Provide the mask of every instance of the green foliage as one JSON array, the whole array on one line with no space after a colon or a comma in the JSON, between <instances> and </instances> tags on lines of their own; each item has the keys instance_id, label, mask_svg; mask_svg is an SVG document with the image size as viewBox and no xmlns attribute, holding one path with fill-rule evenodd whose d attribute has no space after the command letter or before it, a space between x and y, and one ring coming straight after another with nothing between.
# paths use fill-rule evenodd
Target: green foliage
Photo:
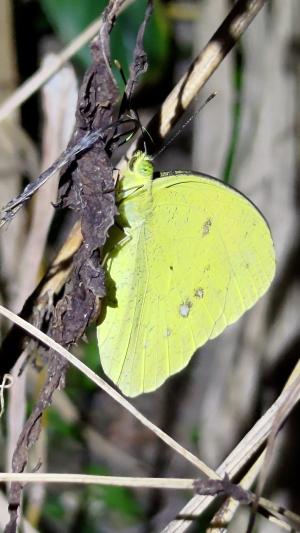
<instances>
[{"instance_id":1,"label":"green foliage","mask_svg":"<svg viewBox=\"0 0 300 533\"><path fill-rule=\"evenodd\" d=\"M43 507L43 514L45 518L56 521L63 519L65 515L65 512L62 503L61 503L58 495L56 494L48 494L44 504Z\"/></svg>"},{"instance_id":2,"label":"green foliage","mask_svg":"<svg viewBox=\"0 0 300 533\"><path fill-rule=\"evenodd\" d=\"M199 447L200 433L199 429L196 425L191 428L189 437L190 439L191 444L195 447L196 451Z\"/></svg>"},{"instance_id":3,"label":"green foliage","mask_svg":"<svg viewBox=\"0 0 300 533\"><path fill-rule=\"evenodd\" d=\"M68 374L68 385L67 389L68 393L74 402L77 404L78 400L78 391L84 391L85 395L98 389L95 384L88 378L74 367L70 367ZM87 335L88 337L88 343L84 342L81 344L82 352L82 359L84 363L96 373L99 374L100 370L99 352L95 335L95 328L91 328Z\"/></svg>"},{"instance_id":4,"label":"green foliage","mask_svg":"<svg viewBox=\"0 0 300 533\"><path fill-rule=\"evenodd\" d=\"M231 136L228 148L227 158L225 162L223 174L223 181L228 184L234 182L232 172L238 145L242 112L242 100L244 68L242 49L241 45L235 49L235 67L232 80L235 92L235 99L232 110L232 129Z\"/></svg>"},{"instance_id":5,"label":"green foliage","mask_svg":"<svg viewBox=\"0 0 300 533\"><path fill-rule=\"evenodd\" d=\"M103 500L108 508L116 510L121 513L131 518L141 518L141 511L139 506L132 493L129 489L122 487L102 487L102 494Z\"/></svg>"},{"instance_id":6,"label":"green foliage","mask_svg":"<svg viewBox=\"0 0 300 533\"><path fill-rule=\"evenodd\" d=\"M107 0L56 0L41 0L42 7L51 25L63 43L67 44L84 30L86 26L99 16L107 4ZM112 32L111 47L112 60L117 59L122 66L127 77L128 74L138 28L143 19L146 4L146 0L137 0L120 15ZM145 48L147 52L150 66L146 79L152 83L159 77L168 56L170 45L170 35L168 21L163 6L159 0L155 0L154 12L147 28L145 38ZM77 53L77 59L83 68L87 68L91 61L87 45Z\"/></svg>"},{"instance_id":7,"label":"green foliage","mask_svg":"<svg viewBox=\"0 0 300 533\"><path fill-rule=\"evenodd\" d=\"M133 492L129 488L110 486L91 485L87 488L88 498L101 500L105 506L105 508L120 514L129 521L137 520L142 518L142 511L138 501L137 501ZM108 475L107 470L98 466L91 466L87 469L86 473L94 475Z\"/></svg>"},{"instance_id":8,"label":"green foliage","mask_svg":"<svg viewBox=\"0 0 300 533\"><path fill-rule=\"evenodd\" d=\"M53 437L53 440L56 441L60 438L69 438L77 440L81 440L80 433L78 429L76 424L70 423L64 420L56 410L54 407L50 407L47 412L48 431L50 438Z\"/></svg>"}]
</instances>

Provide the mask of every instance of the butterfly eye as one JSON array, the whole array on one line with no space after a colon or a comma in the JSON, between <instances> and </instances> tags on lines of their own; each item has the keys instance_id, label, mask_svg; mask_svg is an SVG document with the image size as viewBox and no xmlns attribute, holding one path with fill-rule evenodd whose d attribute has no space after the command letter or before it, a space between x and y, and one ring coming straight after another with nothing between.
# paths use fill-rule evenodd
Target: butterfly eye
<instances>
[{"instance_id":1,"label":"butterfly eye","mask_svg":"<svg viewBox=\"0 0 300 533\"><path fill-rule=\"evenodd\" d=\"M141 174L147 176L152 174L153 170L153 168L151 163L152 162L144 160L142 165L141 165L139 170Z\"/></svg>"},{"instance_id":2,"label":"butterfly eye","mask_svg":"<svg viewBox=\"0 0 300 533\"><path fill-rule=\"evenodd\" d=\"M136 154L134 154L130 160L128 165L130 170L130 171L134 172L135 168L138 158L139 158L138 153L137 152Z\"/></svg>"},{"instance_id":3,"label":"butterfly eye","mask_svg":"<svg viewBox=\"0 0 300 533\"><path fill-rule=\"evenodd\" d=\"M130 172L141 178L151 178L153 171L153 166L151 162L151 158L142 152L138 150L132 157L128 164Z\"/></svg>"}]
</instances>

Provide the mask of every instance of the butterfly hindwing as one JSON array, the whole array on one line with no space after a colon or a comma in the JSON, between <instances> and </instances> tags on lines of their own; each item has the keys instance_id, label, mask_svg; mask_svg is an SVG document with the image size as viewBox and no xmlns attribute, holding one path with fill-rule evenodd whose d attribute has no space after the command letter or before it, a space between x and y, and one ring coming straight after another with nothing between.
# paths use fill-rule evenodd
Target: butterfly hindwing
<instances>
[{"instance_id":1,"label":"butterfly hindwing","mask_svg":"<svg viewBox=\"0 0 300 533\"><path fill-rule=\"evenodd\" d=\"M104 370L126 395L132 396L154 390L170 376L186 366L196 349L222 332L226 326L234 322L259 299L268 287L274 274L275 265L273 244L267 223L253 204L238 192L211 178L185 173L178 173L164 176L152 182L150 207L144 197L150 193L146 190L125 200L124 209L129 227L127 243L111 250L108 265L109 275L115 284L116 301L114 306L107 305L105 319L100 327L99 340L100 356Z\"/></svg>"}]
</instances>

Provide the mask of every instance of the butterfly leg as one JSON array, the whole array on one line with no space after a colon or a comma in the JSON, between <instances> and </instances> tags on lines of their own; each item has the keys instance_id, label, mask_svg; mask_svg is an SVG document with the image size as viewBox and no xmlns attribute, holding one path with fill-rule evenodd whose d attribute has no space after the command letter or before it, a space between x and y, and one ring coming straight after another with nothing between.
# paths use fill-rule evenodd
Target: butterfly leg
<instances>
[{"instance_id":1,"label":"butterfly leg","mask_svg":"<svg viewBox=\"0 0 300 533\"><path fill-rule=\"evenodd\" d=\"M108 259L111 255L111 254L115 252L122 247L132 239L132 236L129 228L122 228L123 234L124 232L124 237L123 237L119 240L107 251L106 252L101 262L101 266L104 267L106 264Z\"/></svg>"}]
</instances>

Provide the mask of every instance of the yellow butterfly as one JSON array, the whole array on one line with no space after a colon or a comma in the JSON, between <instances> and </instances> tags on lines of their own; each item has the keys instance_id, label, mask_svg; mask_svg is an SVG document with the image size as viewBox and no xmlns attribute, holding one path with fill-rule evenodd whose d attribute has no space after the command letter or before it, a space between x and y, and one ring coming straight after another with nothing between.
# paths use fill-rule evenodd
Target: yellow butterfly
<instances>
[{"instance_id":1,"label":"yellow butterfly","mask_svg":"<svg viewBox=\"0 0 300 533\"><path fill-rule=\"evenodd\" d=\"M191 172L178 171L161 173L158 179L153 180L153 167L150 157L141 152L136 152L116 191L119 214L118 224L124 231L117 228L109 240L106 251L107 292L102 320L97 332L101 362L105 373L128 397L157 389L167 378L185 367L197 349L220 334L226 327L234 322L264 294L273 279L275 271L275 258L274 247L268 224L253 203L236 190L211 177Z\"/></svg>"}]
</instances>

